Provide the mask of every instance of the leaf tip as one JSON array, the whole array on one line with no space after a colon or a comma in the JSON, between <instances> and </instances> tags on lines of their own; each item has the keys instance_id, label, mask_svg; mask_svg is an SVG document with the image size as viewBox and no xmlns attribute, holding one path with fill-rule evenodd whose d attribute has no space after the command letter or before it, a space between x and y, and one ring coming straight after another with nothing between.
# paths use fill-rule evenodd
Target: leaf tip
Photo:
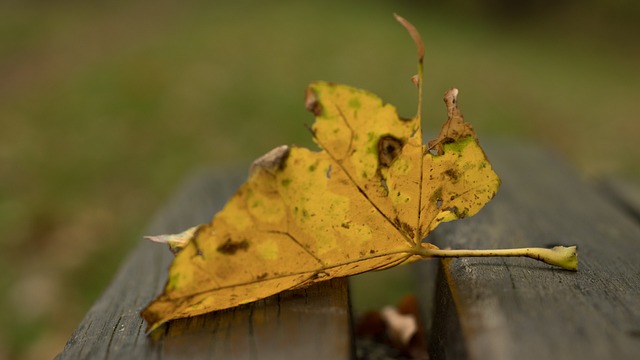
<instances>
[{"instance_id":1,"label":"leaf tip","mask_svg":"<svg viewBox=\"0 0 640 360\"><path fill-rule=\"evenodd\" d=\"M456 88L451 88L445 92L444 97L444 102L445 102L449 118L453 116L461 116L461 115L457 106L457 98L460 91Z\"/></svg>"},{"instance_id":2,"label":"leaf tip","mask_svg":"<svg viewBox=\"0 0 640 360\"><path fill-rule=\"evenodd\" d=\"M273 173L277 170L282 168L286 159L288 156L290 149L289 145L282 145L273 149L257 159L253 162L250 168L249 172L249 176L253 175L257 171L260 169L263 169Z\"/></svg>"},{"instance_id":3,"label":"leaf tip","mask_svg":"<svg viewBox=\"0 0 640 360\"><path fill-rule=\"evenodd\" d=\"M140 312L140 317L147 322L147 326L145 331L145 335L149 336L153 333L164 324L168 321L163 319L156 313L150 310L151 303L147 307Z\"/></svg>"},{"instance_id":4,"label":"leaf tip","mask_svg":"<svg viewBox=\"0 0 640 360\"><path fill-rule=\"evenodd\" d=\"M445 101L448 105L450 103L455 104L457 99L458 93L459 95L459 90L456 88L451 88L445 92Z\"/></svg>"},{"instance_id":5,"label":"leaf tip","mask_svg":"<svg viewBox=\"0 0 640 360\"><path fill-rule=\"evenodd\" d=\"M168 244L171 251L175 254L177 253L189 243L194 236L200 225L190 228L178 234L165 234L159 235L145 236L143 238L154 242Z\"/></svg>"},{"instance_id":6,"label":"leaf tip","mask_svg":"<svg viewBox=\"0 0 640 360\"><path fill-rule=\"evenodd\" d=\"M306 88L305 97L305 108L310 112L314 114L314 116L320 116L323 109L321 103L319 102L316 94L312 87L313 84Z\"/></svg>"}]
</instances>

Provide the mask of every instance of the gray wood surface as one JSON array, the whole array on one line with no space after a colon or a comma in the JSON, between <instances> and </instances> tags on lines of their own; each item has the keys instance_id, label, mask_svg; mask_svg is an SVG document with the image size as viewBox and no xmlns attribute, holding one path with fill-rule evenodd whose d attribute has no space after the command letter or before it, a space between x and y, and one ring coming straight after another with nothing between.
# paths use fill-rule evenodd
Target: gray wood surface
<instances>
[{"instance_id":1,"label":"gray wood surface","mask_svg":"<svg viewBox=\"0 0 640 360\"><path fill-rule=\"evenodd\" d=\"M425 318L431 328L429 344L433 359L640 359L640 226L638 219L623 209L604 192L585 182L562 161L540 149L514 143L488 147L486 152L504 182L496 198L474 217L442 225L427 239L441 247L464 248L498 248L577 244L579 252L579 272L573 272L557 269L530 259L516 258L469 258L417 263L418 280L424 283L437 274L436 284L422 287L425 300Z\"/></svg>"},{"instance_id":2,"label":"gray wood surface","mask_svg":"<svg viewBox=\"0 0 640 360\"><path fill-rule=\"evenodd\" d=\"M605 195L609 197L625 212L636 218L637 221L640 222L640 184L634 183L629 180L619 179L613 179L606 179L600 182L600 188L604 191Z\"/></svg>"},{"instance_id":3,"label":"gray wood surface","mask_svg":"<svg viewBox=\"0 0 640 360\"><path fill-rule=\"evenodd\" d=\"M172 321L149 336L145 335L145 324L139 315L140 310L156 295L161 292L167 277L167 270L172 257L167 247L142 240L123 265L113 282L84 318L57 359L256 359L349 359L353 353L350 335L350 317L346 279L338 279L318 284L305 289L285 292L255 303L191 318ZM192 177L178 194L156 218L146 234L175 233L197 224L210 221L213 214L219 210L247 175L245 171L202 172Z\"/></svg>"}]
</instances>

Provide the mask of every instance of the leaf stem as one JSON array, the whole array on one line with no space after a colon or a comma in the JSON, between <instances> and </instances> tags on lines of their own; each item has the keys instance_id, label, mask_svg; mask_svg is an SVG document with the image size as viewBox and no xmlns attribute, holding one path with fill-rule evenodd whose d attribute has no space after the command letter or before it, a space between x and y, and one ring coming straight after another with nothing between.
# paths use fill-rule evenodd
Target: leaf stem
<instances>
[{"instance_id":1,"label":"leaf stem","mask_svg":"<svg viewBox=\"0 0 640 360\"><path fill-rule=\"evenodd\" d=\"M550 249L544 248L525 248L507 249L485 250L450 250L421 247L418 254L427 257L451 258L466 257L527 257L541 261L551 265L557 266L567 270L577 271L578 262L576 246L567 247L561 246L557 246Z\"/></svg>"},{"instance_id":2,"label":"leaf stem","mask_svg":"<svg viewBox=\"0 0 640 360\"><path fill-rule=\"evenodd\" d=\"M423 68L424 52L425 54L424 44L419 33L415 27L408 21L402 17L394 13L395 18L408 32L415 44L418 56L418 73L412 77L412 82L417 86L418 90L418 106L416 117L419 123L421 118L422 102L422 96Z\"/></svg>"}]
</instances>

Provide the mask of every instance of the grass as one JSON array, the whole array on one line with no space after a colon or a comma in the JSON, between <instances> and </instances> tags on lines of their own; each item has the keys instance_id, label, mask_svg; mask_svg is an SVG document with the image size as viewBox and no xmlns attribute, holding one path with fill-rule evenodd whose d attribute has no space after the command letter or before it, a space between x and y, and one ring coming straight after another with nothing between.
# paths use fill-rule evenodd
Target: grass
<instances>
[{"instance_id":1,"label":"grass","mask_svg":"<svg viewBox=\"0 0 640 360\"><path fill-rule=\"evenodd\" d=\"M434 134L445 113L441 98L447 87L459 87L461 108L483 139L506 137L537 142L562 154L585 173L626 175L640 179L640 154L634 145L640 122L635 121L639 53L615 33L600 33L610 22L589 29L565 13L522 24L489 21L484 17L382 2L363 4L334 2L310 3L279 1L264 5L243 1L221 5L193 0L185 3L137 1L104 4L9 2L0 5L0 186L1 271L0 358L49 358L62 348L67 337L108 282L128 250L138 242L145 224L189 171L206 166L245 163L284 142L313 147L304 126L313 120L303 107L303 92L310 80L329 80L366 88L398 107L402 115L411 116L416 106L415 92L408 80L415 70L414 45L391 15L392 11L404 15L420 29L427 46L424 118L428 137Z\"/></svg>"}]
</instances>

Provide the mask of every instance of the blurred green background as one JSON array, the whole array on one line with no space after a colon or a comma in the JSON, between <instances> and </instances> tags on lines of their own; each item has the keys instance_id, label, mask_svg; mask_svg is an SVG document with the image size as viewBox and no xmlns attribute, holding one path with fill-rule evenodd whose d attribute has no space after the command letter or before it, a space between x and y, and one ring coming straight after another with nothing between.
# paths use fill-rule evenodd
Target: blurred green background
<instances>
[{"instance_id":1,"label":"blurred green background","mask_svg":"<svg viewBox=\"0 0 640 360\"><path fill-rule=\"evenodd\" d=\"M535 142L561 154L587 175L640 178L638 102L640 93L639 3L632 1L507 1L380 1L201 1L6 1L0 3L0 288L0 358L40 359L53 357L114 274L126 254L139 240L145 225L189 172L201 167L248 163L280 143L313 146L304 125L314 120L303 107L305 85L314 80L329 80L366 88L398 107L402 116L413 116L417 98L408 78L415 73L415 49L405 31L391 16L395 11L416 24L426 43L424 115L426 138L433 137L446 115L441 95L451 86L460 88L459 106L484 141L507 138Z\"/></svg>"}]
</instances>

